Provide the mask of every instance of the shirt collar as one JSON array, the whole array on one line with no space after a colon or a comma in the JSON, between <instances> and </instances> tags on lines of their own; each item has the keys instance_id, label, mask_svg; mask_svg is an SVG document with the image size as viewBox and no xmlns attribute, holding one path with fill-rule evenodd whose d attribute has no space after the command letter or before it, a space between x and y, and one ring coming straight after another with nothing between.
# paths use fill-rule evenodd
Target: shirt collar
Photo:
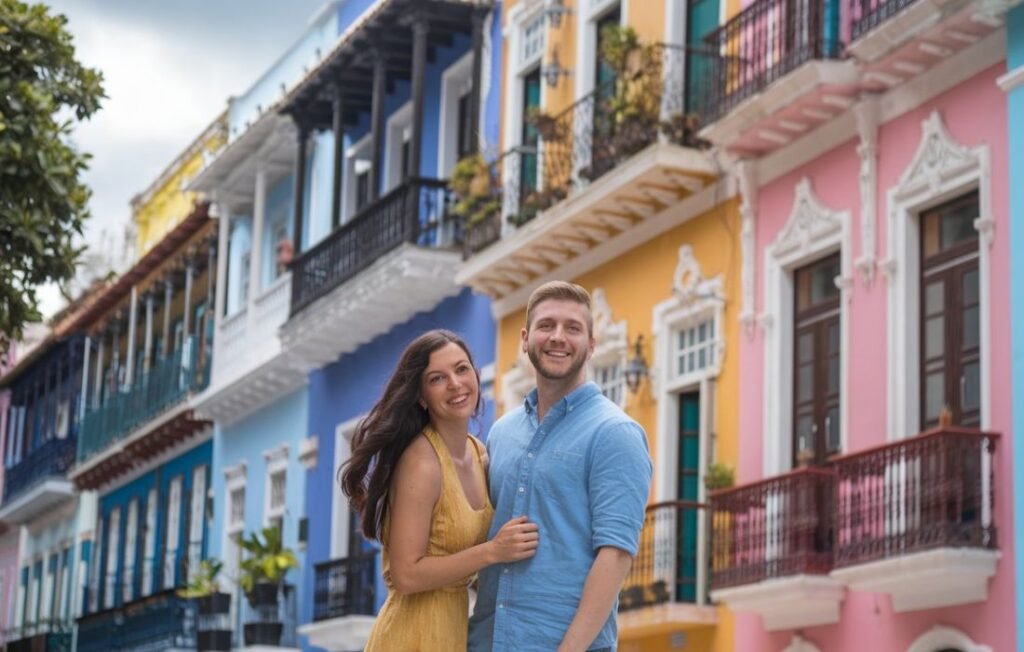
<instances>
[{"instance_id":1,"label":"shirt collar","mask_svg":"<svg viewBox=\"0 0 1024 652\"><path fill-rule=\"evenodd\" d=\"M568 394L555 404L552 409L561 406L568 410L572 410L576 407L592 397L601 393L599 386L594 382L588 381ZM537 414L538 391L535 387L527 396L524 403L525 409L528 414Z\"/></svg>"}]
</instances>

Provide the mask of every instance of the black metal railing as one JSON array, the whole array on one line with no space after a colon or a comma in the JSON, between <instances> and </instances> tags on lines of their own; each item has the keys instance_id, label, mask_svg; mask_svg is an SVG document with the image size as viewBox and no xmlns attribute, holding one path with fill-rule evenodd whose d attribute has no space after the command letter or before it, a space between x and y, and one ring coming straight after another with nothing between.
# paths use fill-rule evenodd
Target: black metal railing
<instances>
[{"instance_id":1,"label":"black metal railing","mask_svg":"<svg viewBox=\"0 0 1024 652\"><path fill-rule=\"evenodd\" d=\"M383 255L404 243L433 247L455 246L454 219L449 218L451 198L446 181L414 177L369 205L319 243L301 254L293 263L292 274L291 315L296 314L310 304L366 269Z\"/></svg>"},{"instance_id":2,"label":"black metal railing","mask_svg":"<svg viewBox=\"0 0 1024 652\"><path fill-rule=\"evenodd\" d=\"M700 539L709 535L710 512L705 504L685 501L671 501L648 506L639 549L620 593L619 611L623 611L670 602L701 604L706 603L710 576L709 557Z\"/></svg>"},{"instance_id":3,"label":"black metal railing","mask_svg":"<svg viewBox=\"0 0 1024 652\"><path fill-rule=\"evenodd\" d=\"M76 438L65 438L63 439L51 439L32 451L22 460L5 471L3 503L7 504L45 480L54 477L63 477L75 461L77 442Z\"/></svg>"},{"instance_id":4,"label":"black metal railing","mask_svg":"<svg viewBox=\"0 0 1024 652\"><path fill-rule=\"evenodd\" d=\"M315 565L314 620L316 621L353 615L374 615L376 591L376 556L366 556L337 559Z\"/></svg>"},{"instance_id":5,"label":"black metal railing","mask_svg":"<svg viewBox=\"0 0 1024 652\"><path fill-rule=\"evenodd\" d=\"M126 569L122 567L107 571L96 579L99 585L83 587L83 614L89 614L129 605L149 594L155 594L161 591L181 588L188 584L191 569L198 569L203 557L204 543L193 542L180 547L170 554L161 546L155 556L142 558L139 565ZM104 555L105 551L96 554Z\"/></svg>"},{"instance_id":6,"label":"black metal railing","mask_svg":"<svg viewBox=\"0 0 1024 652\"><path fill-rule=\"evenodd\" d=\"M298 594L296 587L288 583L284 583L279 586L276 604L266 606L260 605L254 606L244 596L239 600L240 610L240 620L242 624L243 632L235 633L239 641L245 641L244 628L248 625L254 625L281 624L281 635L278 645L285 648L299 647L298 642L297 600Z\"/></svg>"},{"instance_id":7,"label":"black metal railing","mask_svg":"<svg viewBox=\"0 0 1024 652\"><path fill-rule=\"evenodd\" d=\"M706 37L704 42L708 51L715 54L716 59L708 77L705 120L709 122L716 120L772 83L809 61L838 58L842 53L839 34L839 0L820 2L805 0L756 0L752 4Z\"/></svg>"},{"instance_id":8,"label":"black metal railing","mask_svg":"<svg viewBox=\"0 0 1024 652\"><path fill-rule=\"evenodd\" d=\"M132 602L126 605L84 616L78 619L77 652L153 652L174 648L195 647L195 630L196 618L194 602L177 596L174 590L166 590Z\"/></svg>"},{"instance_id":9,"label":"black metal railing","mask_svg":"<svg viewBox=\"0 0 1024 652\"><path fill-rule=\"evenodd\" d=\"M47 620L33 623L27 623L20 627L5 630L3 634L4 640L3 649L7 652L71 652L72 644L73 622L61 620Z\"/></svg>"},{"instance_id":10,"label":"black metal railing","mask_svg":"<svg viewBox=\"0 0 1024 652\"><path fill-rule=\"evenodd\" d=\"M856 39L879 26L903 10L916 2L916 0L851 0L850 5L851 39Z\"/></svg>"}]
</instances>

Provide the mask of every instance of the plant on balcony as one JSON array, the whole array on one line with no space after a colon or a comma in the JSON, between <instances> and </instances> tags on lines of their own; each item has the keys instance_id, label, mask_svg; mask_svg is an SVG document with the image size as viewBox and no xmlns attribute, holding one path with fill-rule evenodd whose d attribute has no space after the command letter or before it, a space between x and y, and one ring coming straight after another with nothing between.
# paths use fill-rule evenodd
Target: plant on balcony
<instances>
[{"instance_id":1,"label":"plant on balcony","mask_svg":"<svg viewBox=\"0 0 1024 652\"><path fill-rule=\"evenodd\" d=\"M279 529L275 527L266 527L259 533L254 532L240 540L240 547L249 554L241 563L240 583L250 604L259 615L258 621L245 623L243 628L246 645L278 645L283 631L283 624L279 621L277 613L277 601L281 586L288 571L299 566L293 550L283 546Z\"/></svg>"},{"instance_id":2,"label":"plant on balcony","mask_svg":"<svg viewBox=\"0 0 1024 652\"><path fill-rule=\"evenodd\" d=\"M551 186L541 190L535 190L522 199L517 213L509 216L509 222L516 226L520 226L534 219L539 213L566 198L567 194L565 188L560 186Z\"/></svg>"},{"instance_id":3,"label":"plant on balcony","mask_svg":"<svg viewBox=\"0 0 1024 652\"><path fill-rule=\"evenodd\" d=\"M186 587L177 591L178 596L188 599L201 599L219 593L219 583L216 578L222 568L222 564L218 559L203 559L189 580Z\"/></svg>"},{"instance_id":4,"label":"plant on balcony","mask_svg":"<svg viewBox=\"0 0 1024 652\"><path fill-rule=\"evenodd\" d=\"M217 577L223 564L217 559L207 559L201 561L185 588L176 592L182 598L196 600L199 618L196 634L197 640L197 649L225 651L230 650L232 633L229 621L231 595L221 592Z\"/></svg>"},{"instance_id":5,"label":"plant on balcony","mask_svg":"<svg viewBox=\"0 0 1024 652\"><path fill-rule=\"evenodd\" d=\"M662 121L660 127L661 132L671 142L684 147L699 149L708 149L712 146L710 142L698 136L701 120L698 114L677 113Z\"/></svg>"},{"instance_id":6,"label":"plant on balcony","mask_svg":"<svg viewBox=\"0 0 1024 652\"><path fill-rule=\"evenodd\" d=\"M462 158L456 165L449 180L449 186L458 199L452 211L463 220L466 227L470 228L484 222L497 213L500 208L500 203L492 181L490 166L479 153Z\"/></svg>"},{"instance_id":7,"label":"plant on balcony","mask_svg":"<svg viewBox=\"0 0 1024 652\"><path fill-rule=\"evenodd\" d=\"M704 476L705 487L710 491L728 488L734 486L734 472L732 468L724 463L715 462L710 464Z\"/></svg>"}]
</instances>

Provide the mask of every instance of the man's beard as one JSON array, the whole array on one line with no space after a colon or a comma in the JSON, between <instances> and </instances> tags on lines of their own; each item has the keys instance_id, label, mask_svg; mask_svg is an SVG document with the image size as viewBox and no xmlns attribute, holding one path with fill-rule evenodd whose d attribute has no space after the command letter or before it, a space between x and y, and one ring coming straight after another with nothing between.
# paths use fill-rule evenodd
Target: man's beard
<instances>
[{"instance_id":1,"label":"man's beard","mask_svg":"<svg viewBox=\"0 0 1024 652\"><path fill-rule=\"evenodd\" d=\"M527 349L528 356L537 373L541 376L548 380L564 380L570 378L576 377L586 362L586 355L580 355L572 358L572 362L565 372L561 373L555 373L545 369L542 363L540 352L529 346Z\"/></svg>"}]
</instances>

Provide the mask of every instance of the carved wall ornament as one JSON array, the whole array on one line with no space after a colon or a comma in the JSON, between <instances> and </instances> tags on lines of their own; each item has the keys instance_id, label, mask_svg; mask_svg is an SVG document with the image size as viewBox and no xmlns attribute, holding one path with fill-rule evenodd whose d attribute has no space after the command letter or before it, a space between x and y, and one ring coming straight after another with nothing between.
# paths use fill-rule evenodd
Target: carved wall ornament
<instances>
[{"instance_id":1,"label":"carved wall ornament","mask_svg":"<svg viewBox=\"0 0 1024 652\"><path fill-rule=\"evenodd\" d=\"M772 254L777 257L785 255L797 250L808 248L815 242L841 232L843 228L843 215L824 206L816 196L811 188L810 180L805 177L796 185L793 209L789 219L772 244Z\"/></svg>"}]
</instances>

